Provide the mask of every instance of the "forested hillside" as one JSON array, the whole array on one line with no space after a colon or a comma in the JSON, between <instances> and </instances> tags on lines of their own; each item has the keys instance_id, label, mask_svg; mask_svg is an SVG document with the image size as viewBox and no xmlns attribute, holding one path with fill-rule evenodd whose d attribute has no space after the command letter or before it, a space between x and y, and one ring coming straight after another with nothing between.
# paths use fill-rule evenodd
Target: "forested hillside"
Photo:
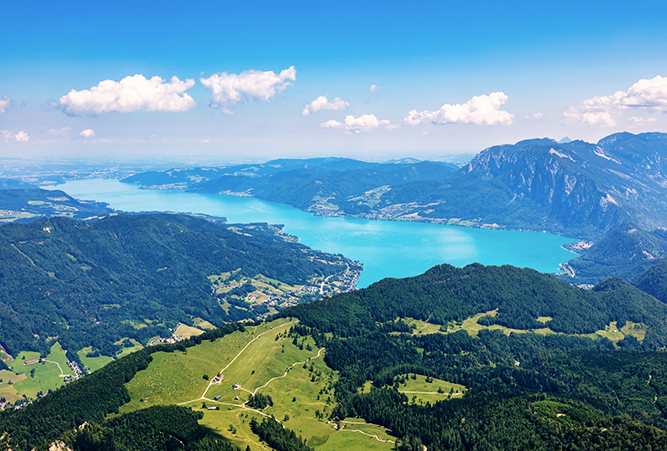
<instances>
[{"instance_id":1,"label":"forested hillside","mask_svg":"<svg viewBox=\"0 0 667 451\"><path fill-rule=\"evenodd\" d=\"M34 188L26 188L27 184L11 181L14 183L0 182L0 187L7 185L7 189L0 189L0 223L15 222L29 222L41 217L59 216L80 219L98 219L113 213L112 209L108 208L106 204L92 201L78 201L61 190L45 190Z\"/></svg>"},{"instance_id":2,"label":"forested hillside","mask_svg":"<svg viewBox=\"0 0 667 451\"><path fill-rule=\"evenodd\" d=\"M609 279L588 290L583 290L557 280L554 276L540 273L530 269L521 269L510 266L495 267L472 264L460 269L447 264L434 267L422 275L404 279L385 279L357 292L346 293L314 304L298 306L284 313L298 316L305 325L346 337L381 330L381 325L391 327L396 318L412 318L444 326L444 330L454 328L466 319L478 314L494 312L479 320L486 325L497 325L520 330L547 328L554 332L569 334L589 334L601 329L613 322L620 324L631 322L649 326L642 345L647 349L659 349L667 344L666 305L619 279Z\"/></svg>"},{"instance_id":3,"label":"forested hillside","mask_svg":"<svg viewBox=\"0 0 667 451\"><path fill-rule=\"evenodd\" d=\"M363 433L363 428L390 431L392 438L376 449L428 450L526 450L594 450L667 449L667 354L648 350L664 347L665 305L616 278L603 282L590 292L572 287L550 276L516 268L473 265L460 269L441 265L420 276L403 280L387 279L363 290L288 309L274 323L231 324L180 343L150 347L120 359L21 410L0 415L3 444L15 450L46 449L59 439L75 449L129 448L142 440L155 440L155 449L230 449L230 440L242 440L253 450L268 446L278 449L332 449L327 443L334 431L349 425L359 428L342 434ZM589 334L588 321L613 321L614 328L622 328L621 322L642 321L641 334L629 333L624 340ZM513 329L493 323L507 320L524 308L527 312L520 320L535 319L553 330L532 328L532 324L512 324ZM232 379L202 384L200 374L210 365L201 359L206 356L217 361L209 366ZM157 407L180 402L194 408L192 413L182 409ZM313 436L307 427L331 431L326 437ZM205 395L185 383L194 375ZM415 381L434 388L414 392ZM325 405L326 414L303 407ZM193 375L168 374L170 367ZM203 429L194 422L199 421L215 429ZM145 378L158 373L165 381ZM273 419L272 412L290 412ZM291 431L292 426L302 429L300 435ZM442 390L442 383L452 387L449 392ZM140 377L138 385L126 383ZM323 354L325 367L317 359Z\"/></svg>"},{"instance_id":4,"label":"forested hillside","mask_svg":"<svg viewBox=\"0 0 667 451\"><path fill-rule=\"evenodd\" d=\"M88 223L62 218L43 219L27 224L8 224L0 229L0 344L12 355L24 350L40 351L44 356L56 339L71 353L90 346L106 355L113 355L120 346L113 344L126 337L144 343L154 336L170 337L178 322L192 326L197 319L219 326L225 322L257 317L258 313L241 297L223 303L220 289L208 276L219 278L227 274L227 284L261 275L268 284L297 286L343 272L358 265L344 258L311 250L282 235L279 228L270 227L265 224L221 226L202 219L181 215L158 214L154 215L119 215ZM266 313L268 309L257 304L260 313Z\"/></svg>"},{"instance_id":5,"label":"forested hillside","mask_svg":"<svg viewBox=\"0 0 667 451\"><path fill-rule=\"evenodd\" d=\"M574 249L581 255L577 258L569 261L562 266L564 270L560 278L568 283L581 284L595 284L609 277L618 277L632 283L639 276L659 261L667 257L667 231L663 229L658 229L651 231L642 230L630 223L624 223L612 230L589 247L581 249Z\"/></svg>"},{"instance_id":6,"label":"forested hillside","mask_svg":"<svg viewBox=\"0 0 667 451\"><path fill-rule=\"evenodd\" d=\"M140 173L121 180L126 183L134 183L150 189L178 188L196 192L207 192L251 195L267 201L285 203L321 215L363 214L369 211L366 202L359 202L358 196L367 197L372 204L390 186L420 181L437 180L458 169L454 164L425 161L421 162L373 163L341 158L316 158L303 160L280 159L257 165L242 165L223 168L200 168Z\"/></svg>"}]
</instances>

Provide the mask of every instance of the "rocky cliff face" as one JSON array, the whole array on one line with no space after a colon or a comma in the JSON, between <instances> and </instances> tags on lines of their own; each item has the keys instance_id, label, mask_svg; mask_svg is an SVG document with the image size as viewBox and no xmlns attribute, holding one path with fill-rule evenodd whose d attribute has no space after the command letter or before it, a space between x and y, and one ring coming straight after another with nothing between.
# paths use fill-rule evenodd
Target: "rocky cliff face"
<instances>
[{"instance_id":1,"label":"rocky cliff face","mask_svg":"<svg viewBox=\"0 0 667 451\"><path fill-rule=\"evenodd\" d=\"M459 171L439 181L400 186L383 198L384 206L405 202L417 192L423 194L419 199L420 205L437 203L438 207L427 213L418 209L403 213L435 218L461 218L480 225L494 223L506 227L548 231L579 237L597 238L624 221L631 220L643 228L651 229L667 225L667 135L656 133L637 135L623 133L610 136L595 144L578 141L563 144L547 139L528 140L512 145L495 146L483 151Z\"/></svg>"}]
</instances>

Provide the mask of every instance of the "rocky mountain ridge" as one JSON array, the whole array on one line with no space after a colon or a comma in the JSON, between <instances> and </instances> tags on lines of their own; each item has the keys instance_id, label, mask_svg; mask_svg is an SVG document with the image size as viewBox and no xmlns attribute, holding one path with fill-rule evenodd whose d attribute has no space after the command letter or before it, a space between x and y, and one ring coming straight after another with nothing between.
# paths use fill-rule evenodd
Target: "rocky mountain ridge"
<instances>
[{"instance_id":1,"label":"rocky mountain ridge","mask_svg":"<svg viewBox=\"0 0 667 451\"><path fill-rule=\"evenodd\" d=\"M478 227L542 231L586 239L597 239L622 223L631 221L641 229L650 230L667 226L667 133L616 133L593 143L574 141L559 143L548 138L524 140L513 145L499 145L483 150L462 168L436 162L421 162L376 164L341 158L322 158L306 160L275 160L262 165L244 165L225 168L177 170L137 174L122 181L150 188L178 188L193 191L255 196L268 201L286 203L318 215L335 216L355 216L373 219L422 221Z\"/></svg>"}]
</instances>

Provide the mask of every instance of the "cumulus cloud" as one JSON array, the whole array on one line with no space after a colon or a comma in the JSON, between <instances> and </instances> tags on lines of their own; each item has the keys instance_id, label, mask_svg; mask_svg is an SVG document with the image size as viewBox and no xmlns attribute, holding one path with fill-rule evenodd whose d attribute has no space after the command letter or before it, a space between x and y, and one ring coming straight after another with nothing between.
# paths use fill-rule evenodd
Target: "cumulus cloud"
<instances>
[{"instance_id":1,"label":"cumulus cloud","mask_svg":"<svg viewBox=\"0 0 667 451\"><path fill-rule=\"evenodd\" d=\"M193 98L185 92L194 86L195 81L191 79L181 81L176 75L168 82L157 76L147 79L141 73L123 78L118 82L111 80L106 80L89 89L79 91L73 90L59 99L60 105L67 114L75 116L86 116L112 112L127 113L140 110L146 111L181 112L191 109L197 105Z\"/></svg>"},{"instance_id":2,"label":"cumulus cloud","mask_svg":"<svg viewBox=\"0 0 667 451\"><path fill-rule=\"evenodd\" d=\"M330 102L328 99L328 95L322 95L317 98L313 101L305 106L302 111L302 115L307 116L315 113L322 110L327 110L342 111L349 106L348 102L339 97L334 98L334 100Z\"/></svg>"},{"instance_id":3,"label":"cumulus cloud","mask_svg":"<svg viewBox=\"0 0 667 451\"><path fill-rule=\"evenodd\" d=\"M70 127L65 127L59 130L55 129L51 129L46 132L49 135L64 136L69 134Z\"/></svg>"},{"instance_id":4,"label":"cumulus cloud","mask_svg":"<svg viewBox=\"0 0 667 451\"><path fill-rule=\"evenodd\" d=\"M628 119L628 120L636 125L639 125L648 123L657 122L658 118L654 117L650 118L639 117L637 116L633 116Z\"/></svg>"},{"instance_id":5,"label":"cumulus cloud","mask_svg":"<svg viewBox=\"0 0 667 451\"><path fill-rule=\"evenodd\" d=\"M6 142L12 141L19 142L26 142L30 140L28 133L21 131L17 133L10 132L9 130L0 130L0 137Z\"/></svg>"},{"instance_id":6,"label":"cumulus cloud","mask_svg":"<svg viewBox=\"0 0 667 451\"><path fill-rule=\"evenodd\" d=\"M514 115L499 108L507 101L508 97L502 92L495 92L488 95L475 96L470 100L464 104L445 104L439 110L433 111L424 110L418 113L416 109L410 111L404 121L408 125L416 125L426 123L432 123L437 125L459 123L463 124L492 125L500 124L507 125L513 123Z\"/></svg>"},{"instance_id":7,"label":"cumulus cloud","mask_svg":"<svg viewBox=\"0 0 667 451\"><path fill-rule=\"evenodd\" d=\"M587 100L581 104L568 108L563 114L563 121L567 123L595 126L616 126L616 120L624 110L645 108L654 111L667 111L667 77L656 76L652 79L642 79L635 83L626 91L620 91L608 96L597 96Z\"/></svg>"},{"instance_id":8,"label":"cumulus cloud","mask_svg":"<svg viewBox=\"0 0 667 451\"><path fill-rule=\"evenodd\" d=\"M12 99L9 97L5 95L1 100L0 98L0 113L5 113L12 105Z\"/></svg>"},{"instance_id":9,"label":"cumulus cloud","mask_svg":"<svg viewBox=\"0 0 667 451\"><path fill-rule=\"evenodd\" d=\"M85 138L89 138L94 136L95 135L95 131L91 129L86 129L79 133L79 135Z\"/></svg>"},{"instance_id":10,"label":"cumulus cloud","mask_svg":"<svg viewBox=\"0 0 667 451\"><path fill-rule=\"evenodd\" d=\"M248 100L259 100L268 101L277 94L291 86L296 79L296 69L292 66L276 74L272 71L247 70L239 74L230 74L226 72L215 74L208 78L200 78L200 82L212 91L213 97L211 107L220 107L225 114L233 114L232 109L244 98Z\"/></svg>"},{"instance_id":11,"label":"cumulus cloud","mask_svg":"<svg viewBox=\"0 0 667 451\"><path fill-rule=\"evenodd\" d=\"M372 84L369 89L369 93L370 91L371 93L381 89L383 88L377 85L373 84Z\"/></svg>"},{"instance_id":12,"label":"cumulus cloud","mask_svg":"<svg viewBox=\"0 0 667 451\"><path fill-rule=\"evenodd\" d=\"M533 120L538 120L543 118L543 114L539 112L537 113L535 113L525 116L526 119Z\"/></svg>"},{"instance_id":13,"label":"cumulus cloud","mask_svg":"<svg viewBox=\"0 0 667 451\"><path fill-rule=\"evenodd\" d=\"M378 127L383 126L390 128L391 124L389 120L378 120L374 114L366 114L355 118L351 115L346 116L344 123L335 120L331 120L321 123L319 127L326 128L338 128L343 130L347 133L354 134L367 133Z\"/></svg>"}]
</instances>

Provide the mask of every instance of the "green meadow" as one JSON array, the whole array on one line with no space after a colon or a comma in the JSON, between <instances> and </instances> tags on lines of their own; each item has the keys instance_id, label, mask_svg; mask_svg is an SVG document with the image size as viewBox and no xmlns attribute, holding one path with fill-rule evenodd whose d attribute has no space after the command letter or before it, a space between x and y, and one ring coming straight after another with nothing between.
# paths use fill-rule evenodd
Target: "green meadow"
<instances>
[{"instance_id":1,"label":"green meadow","mask_svg":"<svg viewBox=\"0 0 667 451\"><path fill-rule=\"evenodd\" d=\"M5 362L11 371L4 370L0 372L0 396L5 397L7 401L15 402L24 396L35 399L38 393L46 393L50 390L54 390L65 384L61 374L73 375L72 371L67 365L67 359L64 351L59 343L55 343L51 348L48 356L40 360L39 353L35 352L21 352L14 360ZM41 361L35 363L25 364L33 360Z\"/></svg>"},{"instance_id":2,"label":"green meadow","mask_svg":"<svg viewBox=\"0 0 667 451\"><path fill-rule=\"evenodd\" d=\"M183 352L153 354L153 360L147 369L140 372L126 385L132 399L119 410L123 413L159 404L181 404L205 413L201 423L209 428L213 434L224 437L242 449L261 450L267 449L250 430L250 421L254 416L258 421L267 416L272 416L299 435L308 440L308 444L322 450L365 448L371 450L391 450L394 440L382 427L366 424L336 424L327 420L333 406L333 384L338 376L324 362L325 349L318 349L311 337L290 336L289 331L294 322L281 319L226 336L212 342L206 341ZM271 397L273 404L262 409L252 408L245 404L253 393ZM214 378L219 375L222 380L213 384Z\"/></svg>"},{"instance_id":3,"label":"green meadow","mask_svg":"<svg viewBox=\"0 0 667 451\"><path fill-rule=\"evenodd\" d=\"M560 334L546 327L537 329L524 330L520 329L514 329L498 325L493 325L489 326L477 323L481 318L487 316L496 316L497 310L488 312L477 314L453 325L451 324L446 328L440 325L435 324L411 318L404 318L403 321L413 328L413 335L422 335L437 333L452 333L461 330L465 330L470 336L477 336L479 332L484 329L489 330L499 330L508 335L512 333L534 333L542 335L556 334ZM623 328L618 329L615 322L610 323L604 330L600 330L588 335L591 339L607 338L615 343L623 339L627 336L633 336L642 342L646 334L647 328L644 324L628 322ZM540 317L536 320L545 324L552 318L546 317Z\"/></svg>"}]
</instances>

